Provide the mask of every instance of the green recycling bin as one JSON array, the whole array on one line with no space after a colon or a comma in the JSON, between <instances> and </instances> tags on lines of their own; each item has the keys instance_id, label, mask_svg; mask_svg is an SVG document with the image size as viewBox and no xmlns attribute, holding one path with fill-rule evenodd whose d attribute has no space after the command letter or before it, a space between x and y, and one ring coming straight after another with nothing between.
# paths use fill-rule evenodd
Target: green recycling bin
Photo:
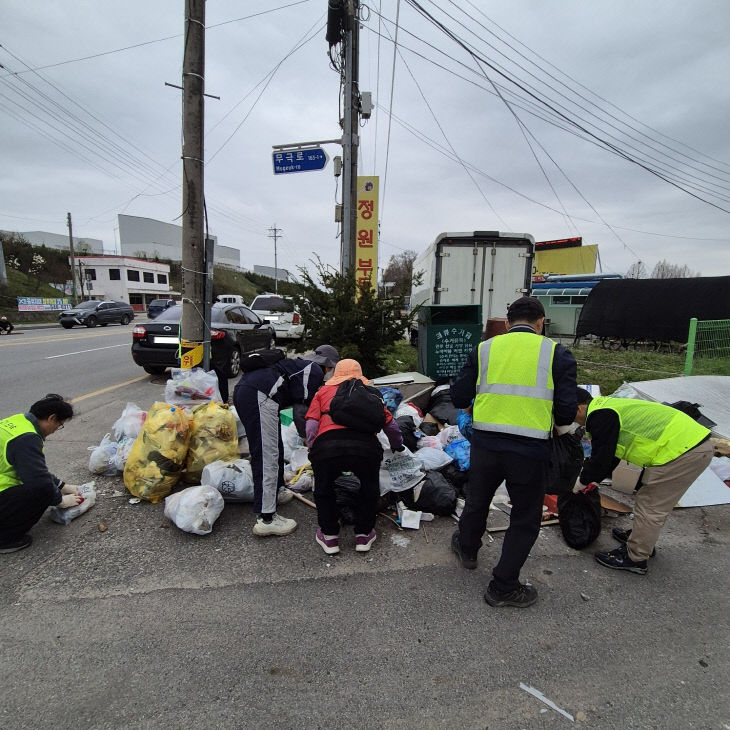
<instances>
[{"instance_id":1,"label":"green recycling bin","mask_svg":"<svg viewBox=\"0 0 730 730\"><path fill-rule=\"evenodd\" d=\"M418 315L418 370L434 380L443 377L451 377L457 375L464 364L469 353L481 340L482 328L482 306L477 304L463 305L423 305L420 309Z\"/></svg>"}]
</instances>

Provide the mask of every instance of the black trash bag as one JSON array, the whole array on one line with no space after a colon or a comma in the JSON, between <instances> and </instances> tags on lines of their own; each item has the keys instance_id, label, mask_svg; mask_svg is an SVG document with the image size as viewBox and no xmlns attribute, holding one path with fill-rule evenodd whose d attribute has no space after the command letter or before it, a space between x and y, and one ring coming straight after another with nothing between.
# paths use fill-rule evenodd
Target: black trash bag
<instances>
[{"instance_id":1,"label":"black trash bag","mask_svg":"<svg viewBox=\"0 0 730 730\"><path fill-rule=\"evenodd\" d=\"M418 448L417 443L419 436L414 435L417 430L412 416L402 416L396 419L396 420L402 435L404 444L410 451L415 452Z\"/></svg>"},{"instance_id":2,"label":"black trash bag","mask_svg":"<svg viewBox=\"0 0 730 730\"><path fill-rule=\"evenodd\" d=\"M584 457L580 434L566 434L551 439L551 451L548 472L546 494L560 495L571 492L582 468Z\"/></svg>"},{"instance_id":3,"label":"black trash bag","mask_svg":"<svg viewBox=\"0 0 730 730\"><path fill-rule=\"evenodd\" d=\"M439 472L454 488L458 496L464 496L465 491L469 478L469 471L460 471L454 461L439 470Z\"/></svg>"},{"instance_id":4,"label":"black trash bag","mask_svg":"<svg viewBox=\"0 0 730 730\"><path fill-rule=\"evenodd\" d=\"M454 405L451 399L450 390L450 386L443 386L440 388L435 388L436 394L431 396L428 406L427 411L431 416L441 423L446 423L450 425L457 425L458 410Z\"/></svg>"},{"instance_id":5,"label":"black trash bag","mask_svg":"<svg viewBox=\"0 0 730 730\"><path fill-rule=\"evenodd\" d=\"M334 481L334 488L335 498L339 511L341 524L355 524L355 513L357 501L357 497L360 489L360 481L355 475L349 474L342 474Z\"/></svg>"},{"instance_id":6,"label":"black trash bag","mask_svg":"<svg viewBox=\"0 0 730 730\"><path fill-rule=\"evenodd\" d=\"M601 514L600 495L598 489L594 489L586 493L580 492L575 494L571 492L558 496L558 515L559 523L564 539L569 546L575 549L582 549L593 543L601 532Z\"/></svg>"},{"instance_id":7,"label":"black trash bag","mask_svg":"<svg viewBox=\"0 0 730 730\"><path fill-rule=\"evenodd\" d=\"M438 435L439 431L439 427L437 423L423 420L418 429L426 436L433 436Z\"/></svg>"},{"instance_id":8,"label":"black trash bag","mask_svg":"<svg viewBox=\"0 0 730 730\"><path fill-rule=\"evenodd\" d=\"M451 515L455 511L457 497L456 490L438 471L428 470L424 480L413 489L413 494L418 496L414 505L417 510L445 516Z\"/></svg>"}]
</instances>

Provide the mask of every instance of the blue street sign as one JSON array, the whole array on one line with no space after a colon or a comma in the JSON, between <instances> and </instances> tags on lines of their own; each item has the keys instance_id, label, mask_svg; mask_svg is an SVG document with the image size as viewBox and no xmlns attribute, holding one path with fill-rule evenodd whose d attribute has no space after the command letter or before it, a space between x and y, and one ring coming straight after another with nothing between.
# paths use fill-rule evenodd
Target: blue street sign
<instances>
[{"instance_id":1,"label":"blue street sign","mask_svg":"<svg viewBox=\"0 0 730 730\"><path fill-rule=\"evenodd\" d=\"M321 147L313 148L276 151L272 153L273 170L275 174L281 174L306 171L321 170L325 167L329 158L325 151Z\"/></svg>"}]
</instances>

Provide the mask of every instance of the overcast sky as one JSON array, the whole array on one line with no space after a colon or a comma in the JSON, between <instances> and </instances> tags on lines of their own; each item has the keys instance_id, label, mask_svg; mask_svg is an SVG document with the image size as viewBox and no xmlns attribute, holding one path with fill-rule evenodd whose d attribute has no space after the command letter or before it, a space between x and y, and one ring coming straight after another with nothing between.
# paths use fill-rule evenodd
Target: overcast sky
<instances>
[{"instance_id":1,"label":"overcast sky","mask_svg":"<svg viewBox=\"0 0 730 730\"><path fill-rule=\"evenodd\" d=\"M377 110L361 130L360 174L381 176L381 266L405 248L420 252L442 231L494 230L526 232L541 240L582 235L585 244L598 244L603 271L624 273L639 258L649 270L662 258L708 276L730 274L730 213L730 170L730 42L730 4L724 0L515 0L507 3L482 0L419 2L482 59L481 63L401 0L397 34L400 53L392 64L398 0L371 0L362 12L360 89L372 91ZM108 253L114 251L118 212L180 223L180 92L163 84L181 82L184 0L2 1L0 8L0 155L0 229L66 233L66 211L72 212L75 235L102 239ZM206 91L222 98L206 100L206 191L210 228L221 244L240 248L242 266L273 265L272 225L281 229L278 264L294 272L317 254L328 264L340 265L334 206L341 193L330 164L324 171L274 176L271 145L339 138L339 75L330 67L325 36L327 0L211 0L207 4ZM606 141L670 178L706 203L604 148ZM556 113L527 95L528 91L562 114L561 129L544 119ZM330 157L341 153L340 146L326 145Z\"/></svg>"}]
</instances>

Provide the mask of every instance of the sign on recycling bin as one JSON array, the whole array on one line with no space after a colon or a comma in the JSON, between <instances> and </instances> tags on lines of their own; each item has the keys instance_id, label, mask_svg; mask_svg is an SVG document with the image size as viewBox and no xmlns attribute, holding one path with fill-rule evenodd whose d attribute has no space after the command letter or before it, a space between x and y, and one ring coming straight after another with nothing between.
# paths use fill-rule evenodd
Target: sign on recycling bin
<instances>
[{"instance_id":1,"label":"sign on recycling bin","mask_svg":"<svg viewBox=\"0 0 730 730\"><path fill-rule=\"evenodd\" d=\"M479 342L479 325L476 329L472 326L456 325L431 325L429 333L430 340L429 347L432 351L432 362L429 374L431 378L448 377L458 374L465 363L468 355Z\"/></svg>"}]
</instances>

